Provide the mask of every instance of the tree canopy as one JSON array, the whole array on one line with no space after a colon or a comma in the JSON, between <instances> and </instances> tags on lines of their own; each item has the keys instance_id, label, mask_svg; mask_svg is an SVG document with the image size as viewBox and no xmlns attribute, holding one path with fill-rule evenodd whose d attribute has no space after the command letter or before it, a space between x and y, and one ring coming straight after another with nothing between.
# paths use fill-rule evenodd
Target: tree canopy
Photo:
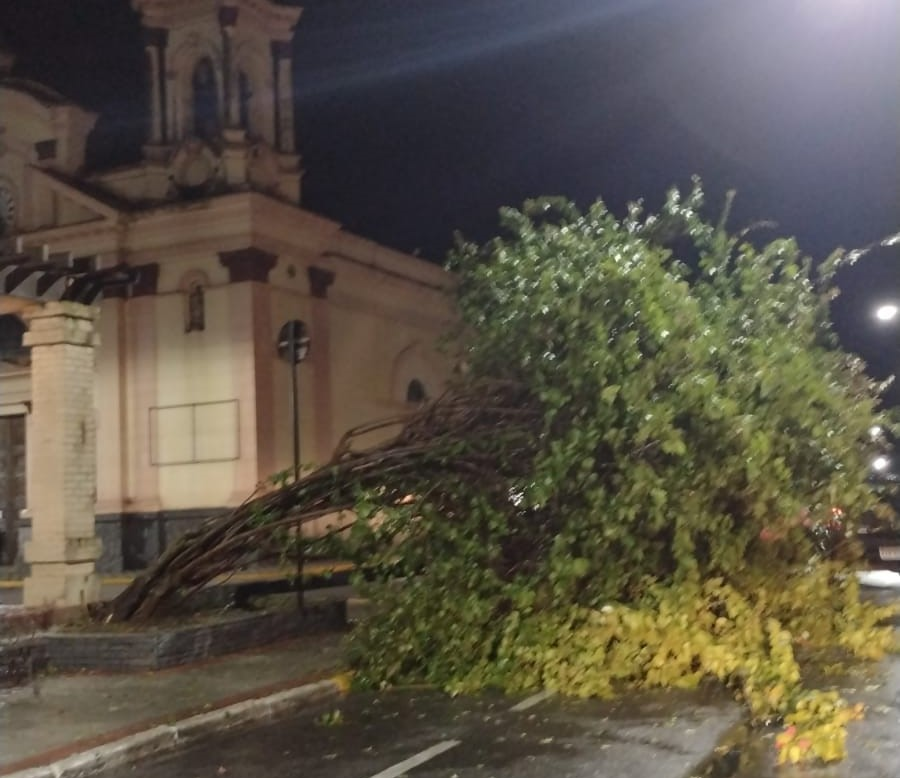
<instances>
[{"instance_id":1,"label":"tree canopy","mask_svg":"<svg viewBox=\"0 0 900 778\"><path fill-rule=\"evenodd\" d=\"M673 189L658 214L646 214L639 203L618 219L599 201L584 212L562 199L540 199L501 213L501 235L481 246L460 241L449 262L460 278L456 297L461 323L453 339L462 369L452 393L478 393L483 386L515 387L515 404L524 423L482 430L433 455L455 466L421 469L421 478L402 476L410 497L402 506L386 506L374 489L362 499L363 515L380 518L353 526L359 564L368 576L377 614L353 636L360 679L376 684L429 681L451 689L552 687L574 694L606 694L624 686L689 686L713 676L738 689L759 721L803 713L802 733L783 745L784 759L835 758L842 752L841 723L854 713L830 697L809 697L801 688L796 649L843 647L851 653L877 655L889 642L889 630L875 628L881 614L859 604L855 580L829 561L815 560L807 529L830 519L836 506L852 518L878 502L867 483L870 427L887 422L878 411L879 387L866 377L860 361L839 349L828 320L836 270L847 255L839 251L817 266L789 238L755 241L767 227L731 234L724 215L716 224L704 219L700 184L685 196ZM409 577L401 587L390 582L398 570Z\"/></svg>"}]
</instances>

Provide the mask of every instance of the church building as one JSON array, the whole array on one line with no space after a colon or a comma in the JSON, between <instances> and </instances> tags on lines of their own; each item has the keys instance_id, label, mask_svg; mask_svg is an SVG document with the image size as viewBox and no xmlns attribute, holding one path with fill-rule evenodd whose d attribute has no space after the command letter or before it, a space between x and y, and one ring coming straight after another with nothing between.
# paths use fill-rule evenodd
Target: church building
<instances>
[{"instance_id":1,"label":"church building","mask_svg":"<svg viewBox=\"0 0 900 778\"><path fill-rule=\"evenodd\" d=\"M12 52L0 51L0 545L0 563L28 571L25 596L31 603L86 600L96 595L95 573L142 568L169 542L204 517L241 502L275 473L327 460L341 434L354 425L409 409L440 391L449 371L435 344L451 320L450 277L436 266L369 241L302 207L302 161L295 143L292 37L301 10L266 0L131 0L143 26L147 76L148 131L139 162L86 175L84 149L97 117L46 86L18 76ZM29 584L40 571L55 582Z\"/></svg>"}]
</instances>

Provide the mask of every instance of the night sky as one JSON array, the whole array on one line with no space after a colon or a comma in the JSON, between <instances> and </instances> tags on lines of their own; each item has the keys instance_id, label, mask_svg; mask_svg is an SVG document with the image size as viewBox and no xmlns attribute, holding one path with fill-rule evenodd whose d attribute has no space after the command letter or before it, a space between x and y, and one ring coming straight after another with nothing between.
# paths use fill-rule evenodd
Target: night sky
<instances>
[{"instance_id":1,"label":"night sky","mask_svg":"<svg viewBox=\"0 0 900 778\"><path fill-rule=\"evenodd\" d=\"M627 201L642 197L655 208L670 184L688 185L692 173L702 176L714 207L729 188L738 190L733 226L771 218L816 258L838 245L857 247L900 230L900 4L893 0L309 0L296 35L295 80L298 100L299 144L305 160L304 205L380 242L441 261L456 229L479 241L493 234L498 207L543 194L562 194L585 205L600 196L619 213ZM95 166L124 161L137 155L145 118L139 22L125 0L1 0L0 28L19 54L18 74L39 79L103 115L90 149ZM900 330L872 325L869 309L877 299L900 296L900 248L880 251L841 277L845 293L834 308L844 342L867 357L878 374L897 364Z\"/></svg>"}]
</instances>

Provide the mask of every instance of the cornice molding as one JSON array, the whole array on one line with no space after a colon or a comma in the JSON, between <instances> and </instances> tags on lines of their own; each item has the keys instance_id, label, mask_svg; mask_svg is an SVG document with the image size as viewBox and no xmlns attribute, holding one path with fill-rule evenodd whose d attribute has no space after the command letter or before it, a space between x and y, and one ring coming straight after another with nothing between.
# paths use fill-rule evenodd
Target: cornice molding
<instances>
[{"instance_id":1,"label":"cornice molding","mask_svg":"<svg viewBox=\"0 0 900 778\"><path fill-rule=\"evenodd\" d=\"M314 266L310 266L307 270L310 288L310 292L313 297L319 299L326 299L328 296L328 290L335 280L335 272L326 269Z\"/></svg>"}]
</instances>

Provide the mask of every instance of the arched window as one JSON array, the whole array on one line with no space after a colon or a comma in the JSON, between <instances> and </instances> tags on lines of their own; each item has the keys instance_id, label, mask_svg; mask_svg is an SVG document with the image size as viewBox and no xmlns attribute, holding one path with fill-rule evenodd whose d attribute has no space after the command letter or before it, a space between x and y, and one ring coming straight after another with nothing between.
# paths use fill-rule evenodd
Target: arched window
<instances>
[{"instance_id":1,"label":"arched window","mask_svg":"<svg viewBox=\"0 0 900 778\"><path fill-rule=\"evenodd\" d=\"M408 383L406 393L406 402L412 404L421 404L427 401L427 393L424 384L418 379L414 378Z\"/></svg>"},{"instance_id":2,"label":"arched window","mask_svg":"<svg viewBox=\"0 0 900 778\"><path fill-rule=\"evenodd\" d=\"M188 289L187 294L186 327L185 325L185 332L202 331L205 329L205 300L204 289L201 283L197 282L193 282Z\"/></svg>"},{"instance_id":3,"label":"arched window","mask_svg":"<svg viewBox=\"0 0 900 778\"><path fill-rule=\"evenodd\" d=\"M238 93L239 123L241 127L249 133L251 129L251 102L253 94L249 78L245 72L241 71L238 76Z\"/></svg>"},{"instance_id":4,"label":"arched window","mask_svg":"<svg viewBox=\"0 0 900 778\"><path fill-rule=\"evenodd\" d=\"M207 56L197 62L192 77L193 114L194 134L198 137L205 140L212 140L218 136L220 127L218 93L214 68L211 61Z\"/></svg>"}]
</instances>

